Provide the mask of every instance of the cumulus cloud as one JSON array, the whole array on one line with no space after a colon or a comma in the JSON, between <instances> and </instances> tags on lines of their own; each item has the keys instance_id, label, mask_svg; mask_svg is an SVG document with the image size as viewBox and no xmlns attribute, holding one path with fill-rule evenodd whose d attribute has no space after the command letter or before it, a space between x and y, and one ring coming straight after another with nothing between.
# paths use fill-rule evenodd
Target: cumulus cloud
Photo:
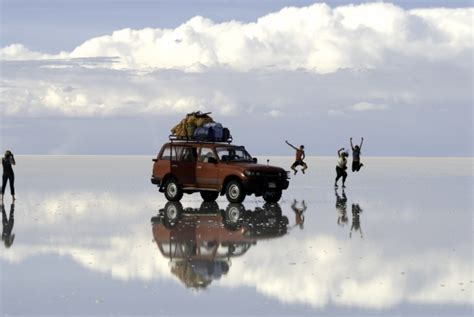
<instances>
[{"instance_id":1,"label":"cumulus cloud","mask_svg":"<svg viewBox=\"0 0 474 317\"><path fill-rule=\"evenodd\" d=\"M148 70L153 69L178 69L186 71L204 71L210 68L219 68L246 71L257 69L270 69L291 70L304 69L318 73L326 73L345 68L375 68L386 63L391 55L439 60L449 60L473 49L472 24L473 9L438 9L406 10L388 3L373 3L343 6L333 8L320 3L300 8L288 7L260 18L251 24L234 21L217 23L200 16L195 17L174 29L157 29L147 28L139 30L129 29L117 30L111 34L89 39L69 52L62 52L54 56L31 51L19 44L14 44L0 50L0 58L4 60L20 60L53 58L119 57L119 62L112 67L119 68Z\"/></svg>"}]
</instances>

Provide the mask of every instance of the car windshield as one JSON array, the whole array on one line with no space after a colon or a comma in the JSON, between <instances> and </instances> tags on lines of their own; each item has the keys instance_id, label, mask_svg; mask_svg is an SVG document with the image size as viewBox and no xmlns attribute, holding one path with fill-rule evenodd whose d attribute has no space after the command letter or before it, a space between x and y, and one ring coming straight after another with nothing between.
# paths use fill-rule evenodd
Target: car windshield
<instances>
[{"instance_id":1,"label":"car windshield","mask_svg":"<svg viewBox=\"0 0 474 317\"><path fill-rule=\"evenodd\" d=\"M250 154L246 151L244 147L227 146L225 147L217 147L216 149L219 159L223 161L245 162L249 162L253 160Z\"/></svg>"}]
</instances>

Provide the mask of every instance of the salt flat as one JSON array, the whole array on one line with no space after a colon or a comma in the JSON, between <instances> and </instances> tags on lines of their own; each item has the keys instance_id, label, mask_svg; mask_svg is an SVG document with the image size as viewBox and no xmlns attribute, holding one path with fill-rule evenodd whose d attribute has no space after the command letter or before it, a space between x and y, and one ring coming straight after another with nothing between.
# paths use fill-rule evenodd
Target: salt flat
<instances>
[{"instance_id":1,"label":"salt flat","mask_svg":"<svg viewBox=\"0 0 474 317\"><path fill-rule=\"evenodd\" d=\"M248 218L233 228L226 227L225 212L228 204L224 196L217 199L218 206L199 211L202 202L199 194L185 195L181 203L184 213L171 230L156 218L167 203L163 195L149 182L153 157L127 156L17 156L16 177L17 200L14 209L13 244L8 248L1 246L0 258L1 286L1 315L21 314L96 315L124 314L157 315L320 315L473 315L473 158L363 158L364 166L360 173L349 172L346 191L333 189L336 157L312 157L307 159L309 169L306 175L296 174L278 207L265 209L263 200L250 196L243 203ZM270 163L290 168L292 157L269 157ZM189 254L183 258L170 256L167 248L174 249L173 242ZM292 209L294 201L301 210L303 200L307 207L302 216ZM11 200L7 193L4 203L6 215L10 214ZM207 242L196 249L196 241ZM266 162L267 157L259 157L260 162Z\"/></svg>"}]
</instances>

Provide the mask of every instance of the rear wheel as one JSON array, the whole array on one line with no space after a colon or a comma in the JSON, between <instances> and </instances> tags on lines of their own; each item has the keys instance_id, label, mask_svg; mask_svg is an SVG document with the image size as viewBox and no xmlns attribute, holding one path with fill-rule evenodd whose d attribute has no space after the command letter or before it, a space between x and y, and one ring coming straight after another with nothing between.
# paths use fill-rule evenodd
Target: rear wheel
<instances>
[{"instance_id":1,"label":"rear wheel","mask_svg":"<svg viewBox=\"0 0 474 317\"><path fill-rule=\"evenodd\" d=\"M280 200L282 195L282 191L268 191L263 194L263 199L268 203L276 203Z\"/></svg>"},{"instance_id":2,"label":"rear wheel","mask_svg":"<svg viewBox=\"0 0 474 317\"><path fill-rule=\"evenodd\" d=\"M176 226L178 222L181 217L183 210L183 208L180 202L169 202L165 205L163 219L164 217L164 224L166 228L172 228Z\"/></svg>"},{"instance_id":3,"label":"rear wheel","mask_svg":"<svg viewBox=\"0 0 474 317\"><path fill-rule=\"evenodd\" d=\"M240 181L234 180L232 180L227 184L226 189L226 196L229 202L234 203L240 203L244 201L246 194L242 185Z\"/></svg>"},{"instance_id":4,"label":"rear wheel","mask_svg":"<svg viewBox=\"0 0 474 317\"><path fill-rule=\"evenodd\" d=\"M165 189L164 187L165 197L170 201L180 201L183 195L183 192L181 188L177 182L175 178L171 178L166 182Z\"/></svg>"},{"instance_id":5,"label":"rear wheel","mask_svg":"<svg viewBox=\"0 0 474 317\"><path fill-rule=\"evenodd\" d=\"M219 192L215 191L202 191L200 192L202 199L206 202L211 202L215 201L218 197L219 196Z\"/></svg>"}]
</instances>

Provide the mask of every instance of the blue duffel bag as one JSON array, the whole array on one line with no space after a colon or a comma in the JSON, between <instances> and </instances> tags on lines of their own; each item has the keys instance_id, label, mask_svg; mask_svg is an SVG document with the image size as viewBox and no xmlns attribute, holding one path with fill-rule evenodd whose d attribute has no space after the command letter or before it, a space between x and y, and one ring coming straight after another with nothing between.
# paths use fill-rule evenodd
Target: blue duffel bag
<instances>
[{"instance_id":1,"label":"blue duffel bag","mask_svg":"<svg viewBox=\"0 0 474 317\"><path fill-rule=\"evenodd\" d=\"M211 123L207 123L202 127L207 128L210 130L210 141L219 142L225 141L224 139L223 141L224 133L224 129L221 123L213 122Z\"/></svg>"}]
</instances>

